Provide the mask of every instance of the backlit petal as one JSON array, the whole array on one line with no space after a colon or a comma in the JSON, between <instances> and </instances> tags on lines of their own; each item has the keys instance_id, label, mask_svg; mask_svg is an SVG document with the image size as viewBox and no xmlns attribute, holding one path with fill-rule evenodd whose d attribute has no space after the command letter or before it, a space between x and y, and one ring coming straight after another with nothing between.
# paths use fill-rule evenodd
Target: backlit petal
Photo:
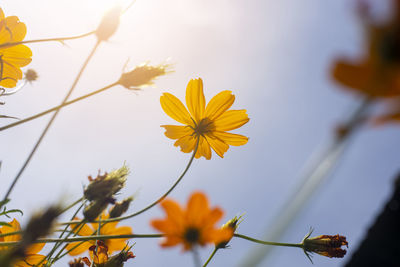
<instances>
[{"instance_id":1,"label":"backlit petal","mask_svg":"<svg viewBox=\"0 0 400 267\"><path fill-rule=\"evenodd\" d=\"M80 242L72 242L74 243L69 243L66 248L67 252L68 251L72 249L73 249L72 251L68 252L69 255L74 256L81 254L88 250L94 243L88 242L83 242L81 245ZM79 244L80 244L78 247L75 248L73 248Z\"/></svg>"},{"instance_id":2,"label":"backlit petal","mask_svg":"<svg viewBox=\"0 0 400 267\"><path fill-rule=\"evenodd\" d=\"M186 93L186 104L190 113L197 123L199 123L201 119L202 119L204 115L205 105L205 97L203 91L203 82L201 78L197 79L194 79L190 80L187 86Z\"/></svg>"},{"instance_id":3,"label":"backlit petal","mask_svg":"<svg viewBox=\"0 0 400 267\"><path fill-rule=\"evenodd\" d=\"M47 256L36 254L33 255L27 255L24 259L24 260L17 261L14 265L14 267L30 267L35 265L36 266ZM40 264L41 266L43 265L41 264Z\"/></svg>"},{"instance_id":4,"label":"backlit petal","mask_svg":"<svg viewBox=\"0 0 400 267\"><path fill-rule=\"evenodd\" d=\"M219 132L215 131L214 133L213 131L213 135L220 139L225 143L229 145L236 146L240 146L246 144L248 141L248 137L242 135L224 132Z\"/></svg>"},{"instance_id":5,"label":"backlit petal","mask_svg":"<svg viewBox=\"0 0 400 267\"><path fill-rule=\"evenodd\" d=\"M203 156L208 160L212 159L211 158L211 151L210 146L209 144L205 138L201 136L199 142L199 146L195 156L195 158L199 158L202 156Z\"/></svg>"},{"instance_id":6,"label":"backlit petal","mask_svg":"<svg viewBox=\"0 0 400 267\"><path fill-rule=\"evenodd\" d=\"M194 130L187 126L163 125L161 125L161 127L164 127L166 131L165 130L165 134L168 138L173 139L179 139L179 138L193 134Z\"/></svg>"},{"instance_id":7,"label":"backlit petal","mask_svg":"<svg viewBox=\"0 0 400 267\"><path fill-rule=\"evenodd\" d=\"M208 104L207 105L205 112L205 117L209 118L210 120L214 120L221 116L224 112L230 108L233 103L235 99L235 96L231 93L232 92L227 90L221 92L212 98Z\"/></svg>"},{"instance_id":8,"label":"backlit petal","mask_svg":"<svg viewBox=\"0 0 400 267\"><path fill-rule=\"evenodd\" d=\"M35 244L34 244L28 247L26 251L26 254L32 254L30 255L36 254L42 250L45 245L45 243L37 243Z\"/></svg>"},{"instance_id":9,"label":"backlit petal","mask_svg":"<svg viewBox=\"0 0 400 267\"><path fill-rule=\"evenodd\" d=\"M192 121L189 113L180 100L171 94L167 93L164 93L160 98L160 102L163 109L166 114L175 120L186 125L193 125L193 121Z\"/></svg>"},{"instance_id":10,"label":"backlit petal","mask_svg":"<svg viewBox=\"0 0 400 267\"><path fill-rule=\"evenodd\" d=\"M207 198L203 193L199 192L194 192L191 196L188 202L187 207L186 220L188 225L200 227L202 226L203 220L207 215L209 211L209 206Z\"/></svg>"},{"instance_id":11,"label":"backlit petal","mask_svg":"<svg viewBox=\"0 0 400 267\"><path fill-rule=\"evenodd\" d=\"M181 151L185 153L189 153L193 151L195 147L197 139L193 136L191 134L190 136L186 136L182 137L175 142L174 144L175 146L179 146L181 147Z\"/></svg>"},{"instance_id":12,"label":"backlit petal","mask_svg":"<svg viewBox=\"0 0 400 267\"><path fill-rule=\"evenodd\" d=\"M220 139L216 137L211 134L207 134L206 136L208 142L214 151L215 151L222 159L224 154L229 148L229 146Z\"/></svg>"},{"instance_id":13,"label":"backlit petal","mask_svg":"<svg viewBox=\"0 0 400 267\"><path fill-rule=\"evenodd\" d=\"M236 129L240 127L249 121L248 114L247 116L246 110L228 110L219 117L214 121L214 127L215 125L217 131L228 131Z\"/></svg>"}]
</instances>

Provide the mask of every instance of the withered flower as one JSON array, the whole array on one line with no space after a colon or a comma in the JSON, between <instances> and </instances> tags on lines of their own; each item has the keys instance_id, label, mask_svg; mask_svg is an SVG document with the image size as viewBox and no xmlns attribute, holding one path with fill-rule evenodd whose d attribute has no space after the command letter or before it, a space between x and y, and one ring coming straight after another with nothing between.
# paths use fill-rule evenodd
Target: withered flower
<instances>
[{"instance_id":1,"label":"withered flower","mask_svg":"<svg viewBox=\"0 0 400 267\"><path fill-rule=\"evenodd\" d=\"M28 69L25 73L25 77L26 81L31 82L36 81L36 80L38 77L38 75L35 70L31 69Z\"/></svg>"},{"instance_id":2,"label":"withered flower","mask_svg":"<svg viewBox=\"0 0 400 267\"><path fill-rule=\"evenodd\" d=\"M142 87L154 85L154 80L158 77L172 72L170 69L171 65L167 64L161 64L154 66L149 65L145 63L136 67L132 70L128 72L123 73L119 79L118 83L128 89L133 90L138 90Z\"/></svg>"},{"instance_id":3,"label":"withered flower","mask_svg":"<svg viewBox=\"0 0 400 267\"><path fill-rule=\"evenodd\" d=\"M309 253L316 253L320 255L332 258L343 258L346 253L346 250L340 247L344 246L348 247L348 243L345 236L338 235L321 235L313 238L309 238L310 232L304 239L302 243L303 245L303 250L309 258Z\"/></svg>"}]
</instances>

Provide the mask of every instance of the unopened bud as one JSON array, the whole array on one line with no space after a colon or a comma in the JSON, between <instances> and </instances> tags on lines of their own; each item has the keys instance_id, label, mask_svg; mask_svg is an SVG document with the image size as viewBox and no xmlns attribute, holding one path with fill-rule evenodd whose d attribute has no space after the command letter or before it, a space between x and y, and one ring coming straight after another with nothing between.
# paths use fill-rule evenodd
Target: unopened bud
<instances>
[{"instance_id":1,"label":"unopened bud","mask_svg":"<svg viewBox=\"0 0 400 267\"><path fill-rule=\"evenodd\" d=\"M129 207L131 202L133 201L133 197L130 197L125 199L121 202L117 202L111 210L109 214L109 218L114 218L119 217L128 210Z\"/></svg>"},{"instance_id":2,"label":"unopened bud","mask_svg":"<svg viewBox=\"0 0 400 267\"><path fill-rule=\"evenodd\" d=\"M25 78L28 82L32 82L37 80L36 79L38 78L38 76L35 70L31 69L28 69L25 73Z\"/></svg>"},{"instance_id":3,"label":"unopened bud","mask_svg":"<svg viewBox=\"0 0 400 267\"><path fill-rule=\"evenodd\" d=\"M109 204L109 201L105 200L95 200L97 201L93 201L83 210L83 214L86 220L87 220L90 222L95 221L102 212L106 209L108 204Z\"/></svg>"},{"instance_id":4,"label":"unopened bud","mask_svg":"<svg viewBox=\"0 0 400 267\"><path fill-rule=\"evenodd\" d=\"M121 251L119 254L115 255L108 260L104 265L104 267L123 267L124 263L125 262L130 259L135 258L134 254L132 252L128 251Z\"/></svg>"},{"instance_id":5,"label":"unopened bud","mask_svg":"<svg viewBox=\"0 0 400 267\"><path fill-rule=\"evenodd\" d=\"M96 31L96 35L99 41L107 41L116 31L119 25L120 17L122 11L122 7L120 6L115 6L106 13L103 17Z\"/></svg>"},{"instance_id":6,"label":"unopened bud","mask_svg":"<svg viewBox=\"0 0 400 267\"><path fill-rule=\"evenodd\" d=\"M228 232L222 240L218 240L215 244L217 248L226 248L228 244L232 238L238 226L242 221L243 220L242 217L244 215L242 215L238 217L236 216L230 220L228 221L223 225L222 225L221 229L227 232Z\"/></svg>"},{"instance_id":7,"label":"unopened bud","mask_svg":"<svg viewBox=\"0 0 400 267\"><path fill-rule=\"evenodd\" d=\"M306 237L302 242L304 251L308 257L308 252L315 253L324 256L332 258L332 257L339 258L343 258L347 251L340 247L344 246L348 247L348 243L345 236L337 235L321 235L316 237L310 238Z\"/></svg>"}]
</instances>

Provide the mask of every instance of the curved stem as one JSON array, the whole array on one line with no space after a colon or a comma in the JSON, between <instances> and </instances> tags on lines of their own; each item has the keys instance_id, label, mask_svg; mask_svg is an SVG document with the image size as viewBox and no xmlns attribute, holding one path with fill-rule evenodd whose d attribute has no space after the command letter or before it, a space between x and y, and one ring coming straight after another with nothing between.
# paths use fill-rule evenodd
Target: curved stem
<instances>
[{"instance_id":1,"label":"curved stem","mask_svg":"<svg viewBox=\"0 0 400 267\"><path fill-rule=\"evenodd\" d=\"M132 214L126 216L113 218L100 221L103 223L107 223L110 222L119 221L131 218L136 216L150 209L159 203L167 197L181 181L189 169L192 163L198 149L199 142L199 138L198 137L195 148L191 157L184 171L168 191L165 193L159 198L151 204L139 211ZM61 225L78 223L79 222L69 221L71 222L61 223ZM94 221L94 223L99 223L99 221Z\"/></svg>"},{"instance_id":2,"label":"curved stem","mask_svg":"<svg viewBox=\"0 0 400 267\"><path fill-rule=\"evenodd\" d=\"M58 41L63 41L77 39L85 37L95 33L97 31L93 31L79 35L70 37L51 38L38 39L32 40L28 40L17 42L11 42L0 44L0 48L6 48L22 44L33 43L43 42Z\"/></svg>"},{"instance_id":3,"label":"curved stem","mask_svg":"<svg viewBox=\"0 0 400 267\"><path fill-rule=\"evenodd\" d=\"M47 114L79 101L107 90L117 85L119 83L115 82L102 88L82 96L66 102L62 104L49 109L32 116L9 124L2 127L0 127L0 131L2 131L19 125L27 122L41 117Z\"/></svg>"},{"instance_id":4,"label":"curved stem","mask_svg":"<svg viewBox=\"0 0 400 267\"><path fill-rule=\"evenodd\" d=\"M209 257L208 259L203 266L204 267L206 267L212 259L216 253L218 249L219 248L215 247L212 253Z\"/></svg>"},{"instance_id":5,"label":"curved stem","mask_svg":"<svg viewBox=\"0 0 400 267\"><path fill-rule=\"evenodd\" d=\"M45 136L50 127L58 114L60 110L60 108L56 109L56 110L37 141L34 147L31 151L18 173L14 179L7 192L4 197L3 201L7 200L13 189L27 166L34 155ZM65 103L71 95L83 72L90 60L93 56L98 47L101 42L101 41L98 40L92 49L92 50L89 55L86 59L67 94L64 98L61 104L61 105Z\"/></svg>"},{"instance_id":6,"label":"curved stem","mask_svg":"<svg viewBox=\"0 0 400 267\"><path fill-rule=\"evenodd\" d=\"M276 242L264 241L253 238L243 235L235 233L234 236L240 238L257 243L265 245L278 246L293 247L297 247L302 248L303 246L303 244L299 243L284 243Z\"/></svg>"},{"instance_id":7,"label":"curved stem","mask_svg":"<svg viewBox=\"0 0 400 267\"><path fill-rule=\"evenodd\" d=\"M120 239L141 238L160 238L165 236L162 234L127 234L125 235L97 235L78 237L66 238L68 239L52 238L38 239L32 242L33 243L48 243L65 242L69 243L83 241L87 241L99 239L103 240L112 239ZM20 243L19 241L12 241L8 242L0 242L0 247L5 246L11 246L16 245Z\"/></svg>"}]
</instances>

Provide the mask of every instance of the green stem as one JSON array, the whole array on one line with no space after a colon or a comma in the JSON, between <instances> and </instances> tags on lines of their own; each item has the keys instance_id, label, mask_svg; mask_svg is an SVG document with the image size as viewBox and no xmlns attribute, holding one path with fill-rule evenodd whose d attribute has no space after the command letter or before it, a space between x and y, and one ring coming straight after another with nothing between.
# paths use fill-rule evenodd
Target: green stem
<instances>
[{"instance_id":1,"label":"green stem","mask_svg":"<svg viewBox=\"0 0 400 267\"><path fill-rule=\"evenodd\" d=\"M99 240L118 239L144 238L160 238L165 236L162 234L126 234L124 235L98 235L79 237L75 237L64 239L56 238L52 238L38 239L32 242L33 243L48 243L65 242L70 243L74 242L87 241L99 239ZM12 241L8 242L0 242L0 247L3 246L12 246L16 245L20 243L19 241Z\"/></svg>"},{"instance_id":2,"label":"green stem","mask_svg":"<svg viewBox=\"0 0 400 267\"><path fill-rule=\"evenodd\" d=\"M97 94L107 90L117 85L118 84L117 82L106 86L102 88L82 96L66 102L62 104L49 109L32 116L29 117L9 124L2 127L0 127L0 131L2 131L19 125L38 118L69 105Z\"/></svg>"},{"instance_id":3,"label":"green stem","mask_svg":"<svg viewBox=\"0 0 400 267\"><path fill-rule=\"evenodd\" d=\"M204 267L206 267L212 259L216 253L218 249L219 248L215 247L212 253L209 257L208 259L203 266Z\"/></svg>"},{"instance_id":4,"label":"green stem","mask_svg":"<svg viewBox=\"0 0 400 267\"><path fill-rule=\"evenodd\" d=\"M60 110L60 108L55 110L53 115L42 132L35 145L28 156L23 165L20 169L18 173L15 177L3 199L3 202L7 200L13 189L34 155L49 129L54 121ZM99 46L102 41L98 40L92 49L90 53L86 59L74 81L71 87L61 103L61 105L65 104L70 96L74 90L79 80L90 60Z\"/></svg>"},{"instance_id":5,"label":"green stem","mask_svg":"<svg viewBox=\"0 0 400 267\"><path fill-rule=\"evenodd\" d=\"M276 242L264 241L253 238L243 235L235 233L234 236L240 238L257 243L265 245L278 246L293 247L297 247L302 248L303 246L303 244L299 243L284 243Z\"/></svg>"},{"instance_id":6,"label":"green stem","mask_svg":"<svg viewBox=\"0 0 400 267\"><path fill-rule=\"evenodd\" d=\"M189 169L193 161L195 156L198 149L199 142L199 138L198 137L195 148L191 157L186 167L183 172L170 189L159 198L151 204L139 211L135 213L126 216L113 218L100 221L103 223L113 222L116 221L120 221L134 217L150 209L159 203L167 197L181 181ZM61 223L61 225L79 223L77 222L71 221L69 222ZM94 223L99 223L99 221L94 221Z\"/></svg>"},{"instance_id":7,"label":"green stem","mask_svg":"<svg viewBox=\"0 0 400 267\"><path fill-rule=\"evenodd\" d=\"M52 38L38 39L32 40L28 40L17 42L11 42L0 44L0 48L6 48L22 44L35 43L42 42L59 41L63 41L77 39L85 37L95 33L97 31L92 31L87 33L75 36L70 37Z\"/></svg>"},{"instance_id":8,"label":"green stem","mask_svg":"<svg viewBox=\"0 0 400 267\"><path fill-rule=\"evenodd\" d=\"M13 231L15 232L4 233L0 234L0 238L3 237L13 235L21 234L24 232L22 231Z\"/></svg>"}]
</instances>

